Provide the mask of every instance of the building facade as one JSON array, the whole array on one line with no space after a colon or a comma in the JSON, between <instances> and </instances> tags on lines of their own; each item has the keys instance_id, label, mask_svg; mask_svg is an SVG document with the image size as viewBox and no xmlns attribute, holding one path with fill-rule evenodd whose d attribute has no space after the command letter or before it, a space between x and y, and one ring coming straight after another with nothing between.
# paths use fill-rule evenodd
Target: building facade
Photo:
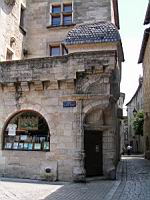
<instances>
[{"instance_id":1,"label":"building facade","mask_svg":"<svg viewBox=\"0 0 150 200\"><path fill-rule=\"evenodd\" d=\"M124 116L123 111L124 108L123 108L125 97L125 93L120 93L120 96L118 102L118 106L120 113L120 118L119 122L120 126L120 134L119 132L120 137L119 141L120 147L120 154L124 153L123 152L123 150L127 143L126 144L127 138L127 130L126 132L127 124L127 118L128 117Z\"/></svg>"},{"instance_id":2,"label":"building facade","mask_svg":"<svg viewBox=\"0 0 150 200\"><path fill-rule=\"evenodd\" d=\"M148 156L150 159L150 152L149 154L150 149L150 145L149 144L150 140L150 136L149 132L150 128L150 97L149 93L150 85L150 81L149 77L150 71L149 67L150 65L150 58L149 60L150 54L150 38L149 36L150 32L150 28L146 28L144 32L143 40L142 43L139 58L138 63L142 63L143 69L143 95L144 103L143 107L144 113L144 149L146 157ZM144 25L149 25L150 23L150 1L149 1L144 21Z\"/></svg>"},{"instance_id":3,"label":"building facade","mask_svg":"<svg viewBox=\"0 0 150 200\"><path fill-rule=\"evenodd\" d=\"M143 111L143 79L141 76L139 79L139 85L135 93L129 102L126 104L127 108L128 126L128 144L129 144L134 148L132 149L134 153L140 152L140 153L144 151L143 142L143 136L141 136L135 135L135 132L133 128L133 123L136 113L140 112L138 111Z\"/></svg>"},{"instance_id":4,"label":"building facade","mask_svg":"<svg viewBox=\"0 0 150 200\"><path fill-rule=\"evenodd\" d=\"M124 59L119 32L118 13L117 1L101 1L97 0L91 1L70 0L50 1L37 1L32 0L24 2L8 0L3 2L3 7L2 12L6 19L10 17L12 23L18 18L17 24L18 34L11 32L4 46L11 46L10 40L13 36L15 47L21 42L20 52L17 57L17 47L12 52L12 56L7 56L7 50L2 48L1 59L9 60L0 63L1 102L0 107L0 125L1 139L0 145L1 149L0 158L0 175L7 176L54 180L67 180L82 181L89 176L98 176L103 175L108 178L114 179L118 159L118 118L117 111L118 107L117 102L120 95L121 64ZM15 9L19 15L14 19L4 12L5 8L10 9L10 14Z\"/></svg>"}]
</instances>

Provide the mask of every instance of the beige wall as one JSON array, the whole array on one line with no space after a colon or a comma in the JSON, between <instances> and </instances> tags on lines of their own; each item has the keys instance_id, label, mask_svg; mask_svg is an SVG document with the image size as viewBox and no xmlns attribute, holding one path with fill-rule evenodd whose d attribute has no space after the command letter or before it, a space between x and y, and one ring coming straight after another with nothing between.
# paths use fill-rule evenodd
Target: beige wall
<instances>
[{"instance_id":1,"label":"beige wall","mask_svg":"<svg viewBox=\"0 0 150 200\"><path fill-rule=\"evenodd\" d=\"M0 101L0 130L1 136L0 167L0 174L6 176L11 176L27 178L46 178L45 169L47 167L51 168L52 172L49 178L53 180L71 180L84 175L84 166L83 162L84 156L84 133L83 118L91 112L92 113L95 109L104 112L103 122L101 123L97 113L94 116L94 120L91 127L92 129L102 131L103 133L103 169L104 175L108 178L115 178L115 169L117 161L116 148L117 134L117 127L115 102L110 102L111 95L110 90L111 79L110 74L116 69L115 51L101 52L97 52L80 53L76 53L63 57L58 57L17 61L13 61L10 63L4 62L0 64L3 70L0 80L6 86L1 85L0 92L1 96ZM26 152L11 150L2 150L3 130L9 118L17 112L28 109L39 112L47 121L50 131L50 152ZM17 75L22 87L22 93L18 101L16 98L17 91L15 87ZM76 101L76 108L63 108L63 101L73 100ZM78 78L78 73L84 73L83 79ZM103 66L107 60L108 65L104 70ZM115 82L120 80L114 79ZM93 64L95 67L93 70Z\"/></svg>"},{"instance_id":2,"label":"beige wall","mask_svg":"<svg viewBox=\"0 0 150 200\"><path fill-rule=\"evenodd\" d=\"M49 45L52 44L57 44L61 43L64 39L66 35L74 26L74 25L87 22L104 21L111 21L111 7L110 0L96 0L92 1L88 0L54 0L46 1L39 0L37 5L37 1L30 0L27 4L27 22L28 22L27 26L26 47L28 50L28 58L37 57L42 57L49 56ZM57 3L65 3L68 2L73 2L73 25L71 26L63 26L55 28L51 27L50 26L50 4Z\"/></svg>"},{"instance_id":3,"label":"beige wall","mask_svg":"<svg viewBox=\"0 0 150 200\"><path fill-rule=\"evenodd\" d=\"M69 88L71 84L68 83L68 89L66 82L62 83L59 90L55 89L59 87L57 86L54 90L54 84L46 90L42 90L38 85L36 89L36 84L30 85L30 90L26 88L23 89L23 96L20 100L21 106L20 111L28 109L41 113L48 123L50 131L50 152L38 152L2 151L2 157L1 168L5 166L2 165L3 161L7 167L4 170L3 168L5 176L10 176L32 178L39 178L41 179L46 178L45 168L51 168L53 176L54 177L50 177L55 180L57 175L57 171L59 168L58 178L61 180L68 180L72 177L73 159L73 155L75 147L75 132L76 134L75 117L78 115L77 110L78 106L73 109L67 109L63 108L63 98L58 98L64 94L73 92L75 90ZM16 107L15 88L10 88L9 86L4 89L3 97L0 99L1 105L5 98L5 104L0 110L1 127L1 131L9 117L15 114L18 110ZM10 90L14 89L14 91Z\"/></svg>"},{"instance_id":4,"label":"beige wall","mask_svg":"<svg viewBox=\"0 0 150 200\"><path fill-rule=\"evenodd\" d=\"M145 115L144 126L144 134L145 138L148 134L149 139L149 143L150 141L150 38L149 36L149 40L148 40L145 52L143 66L144 83L143 85L144 101L144 111ZM147 113L148 115L145 114Z\"/></svg>"},{"instance_id":5,"label":"beige wall","mask_svg":"<svg viewBox=\"0 0 150 200\"><path fill-rule=\"evenodd\" d=\"M60 44L64 39L66 35L74 26L74 25L83 23L87 22L104 21L113 21L113 13L111 17L112 4L110 0L95 0L91 2L90 0L49 0L51 1L46 0L42 1L42 0L37 1L33 0L28 0L26 6L26 0L16 0L14 5L8 5L2 1L0 3L0 21L2 29L0 31L0 41L1 45L0 52L0 60L6 60L6 53L8 47L13 53L13 59L19 59L23 58L22 49L28 49L28 56L24 58L43 57L49 56L49 45L56 44ZM50 5L56 3L67 3L72 1L73 5L73 26L63 26L55 28L50 27ZM24 28L26 32L26 35L24 35L19 27L20 21L20 14L21 4L26 8L25 15L25 24ZM10 44L10 40L11 36L15 38L15 42L11 49Z\"/></svg>"},{"instance_id":6,"label":"beige wall","mask_svg":"<svg viewBox=\"0 0 150 200\"><path fill-rule=\"evenodd\" d=\"M24 36L22 33L22 32L19 27L20 21L20 14L21 2L25 7L25 0L16 0L16 3L13 5L7 5L4 1L0 1L0 27L1 25L0 32L0 45L1 43L0 50L0 61L6 60L6 56L7 48L11 50L13 53L13 59L21 59L23 40ZM12 37L15 38L15 42L13 44L11 48L10 44L10 40Z\"/></svg>"}]
</instances>

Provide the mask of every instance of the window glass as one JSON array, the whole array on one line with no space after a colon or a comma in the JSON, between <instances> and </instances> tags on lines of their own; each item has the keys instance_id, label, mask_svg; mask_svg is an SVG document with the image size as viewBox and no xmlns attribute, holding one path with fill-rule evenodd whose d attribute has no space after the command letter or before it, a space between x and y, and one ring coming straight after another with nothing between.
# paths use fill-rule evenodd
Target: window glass
<instances>
[{"instance_id":1,"label":"window glass","mask_svg":"<svg viewBox=\"0 0 150 200\"><path fill-rule=\"evenodd\" d=\"M67 4L65 5L64 3L63 11L66 12L72 12L72 5L71 4Z\"/></svg>"},{"instance_id":2,"label":"window glass","mask_svg":"<svg viewBox=\"0 0 150 200\"><path fill-rule=\"evenodd\" d=\"M63 4L55 5L52 5L51 9L52 7L50 15L51 19L50 22L51 20L51 26L55 26L68 25L72 24L72 4L70 3L65 4L67 3Z\"/></svg>"},{"instance_id":3,"label":"window glass","mask_svg":"<svg viewBox=\"0 0 150 200\"><path fill-rule=\"evenodd\" d=\"M63 21L64 26L65 25L72 24L72 15L69 15L65 16L64 14Z\"/></svg>"},{"instance_id":4,"label":"window glass","mask_svg":"<svg viewBox=\"0 0 150 200\"><path fill-rule=\"evenodd\" d=\"M4 144L3 148L9 150L14 150L33 151L49 151L50 149L50 142L49 129L47 123L43 117L37 113L33 111L25 111L23 112L18 114L13 117L8 123L4 131Z\"/></svg>"},{"instance_id":5,"label":"window glass","mask_svg":"<svg viewBox=\"0 0 150 200\"><path fill-rule=\"evenodd\" d=\"M60 47L58 46L54 46L56 47L51 47L51 51L50 55L53 56L60 56Z\"/></svg>"},{"instance_id":6,"label":"window glass","mask_svg":"<svg viewBox=\"0 0 150 200\"><path fill-rule=\"evenodd\" d=\"M60 13L61 11L61 7L59 6L52 6L52 13Z\"/></svg>"},{"instance_id":7,"label":"window glass","mask_svg":"<svg viewBox=\"0 0 150 200\"><path fill-rule=\"evenodd\" d=\"M56 16L52 16L52 26L60 26L60 20L61 22L60 16L54 17Z\"/></svg>"}]
</instances>

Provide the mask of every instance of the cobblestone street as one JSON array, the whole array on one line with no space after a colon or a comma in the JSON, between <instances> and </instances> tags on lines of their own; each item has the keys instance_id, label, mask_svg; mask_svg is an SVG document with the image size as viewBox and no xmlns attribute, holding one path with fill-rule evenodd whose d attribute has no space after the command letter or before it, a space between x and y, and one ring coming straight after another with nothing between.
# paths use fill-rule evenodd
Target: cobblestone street
<instances>
[{"instance_id":1,"label":"cobblestone street","mask_svg":"<svg viewBox=\"0 0 150 200\"><path fill-rule=\"evenodd\" d=\"M0 184L0 200L60 200L128 200L150 200L150 191L149 187L150 183L150 161L146 160L141 156L129 156L131 157L124 156L118 167L117 180L115 181L100 180L94 181L90 181L86 183L76 184L78 183L58 183L60 182L55 183L33 182L26 182L21 180L19 181L11 179L1 179Z\"/></svg>"}]
</instances>

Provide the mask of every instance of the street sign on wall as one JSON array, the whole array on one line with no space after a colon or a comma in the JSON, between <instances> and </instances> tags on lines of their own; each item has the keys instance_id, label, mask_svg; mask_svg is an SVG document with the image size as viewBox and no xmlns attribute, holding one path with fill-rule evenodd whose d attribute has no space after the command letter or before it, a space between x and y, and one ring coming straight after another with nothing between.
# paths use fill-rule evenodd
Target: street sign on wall
<instances>
[{"instance_id":1,"label":"street sign on wall","mask_svg":"<svg viewBox=\"0 0 150 200\"><path fill-rule=\"evenodd\" d=\"M64 109L65 108L72 107L76 107L76 101L64 101L63 104Z\"/></svg>"}]
</instances>

